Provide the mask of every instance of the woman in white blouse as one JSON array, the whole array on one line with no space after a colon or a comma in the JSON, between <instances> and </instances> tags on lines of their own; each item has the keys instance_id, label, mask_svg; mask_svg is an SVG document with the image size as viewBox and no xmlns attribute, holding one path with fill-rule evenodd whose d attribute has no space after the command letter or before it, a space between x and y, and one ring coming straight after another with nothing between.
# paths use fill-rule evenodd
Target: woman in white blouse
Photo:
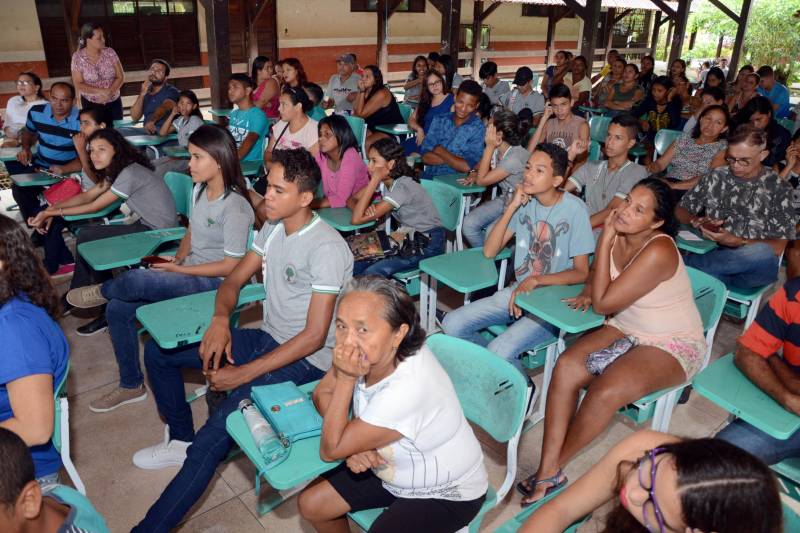
<instances>
[{"instance_id":1,"label":"woman in white blouse","mask_svg":"<svg viewBox=\"0 0 800 533\"><path fill-rule=\"evenodd\" d=\"M5 136L3 147L12 147L19 146L19 135L26 122L29 109L34 105L47 103L42 92L42 82L38 75L32 72L24 72L18 75L16 86L18 94L10 99L6 105L5 123L3 131Z\"/></svg>"},{"instance_id":2,"label":"woman in white blouse","mask_svg":"<svg viewBox=\"0 0 800 533\"><path fill-rule=\"evenodd\" d=\"M464 415L454 388L447 374L425 343L425 337L414 302L396 282L378 276L360 276L352 279L342 292L335 315L336 339L332 367L315 389L313 399L323 418L320 455L326 461L347 460L338 467L324 474L301 494L298 502L301 515L319 531L349 533L346 513L374 508L387 508L370 528L371 532L455 532L469 524L481 508L489 485L481 447Z\"/></svg>"}]
</instances>

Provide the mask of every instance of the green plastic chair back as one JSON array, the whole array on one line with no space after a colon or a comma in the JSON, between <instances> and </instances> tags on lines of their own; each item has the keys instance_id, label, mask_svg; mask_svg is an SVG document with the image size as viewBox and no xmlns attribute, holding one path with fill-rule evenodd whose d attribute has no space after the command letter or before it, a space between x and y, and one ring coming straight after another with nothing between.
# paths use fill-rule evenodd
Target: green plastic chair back
<instances>
[{"instance_id":1,"label":"green plastic chair back","mask_svg":"<svg viewBox=\"0 0 800 533\"><path fill-rule=\"evenodd\" d=\"M663 155L666 151L673 143L676 140L683 135L682 131L666 129L661 129L656 134L654 141L654 145L657 157Z\"/></svg>"},{"instance_id":2,"label":"green plastic chair back","mask_svg":"<svg viewBox=\"0 0 800 533\"><path fill-rule=\"evenodd\" d=\"M784 531L788 533L789 532L796 532L800 531L800 515L785 502L782 502L783 511Z\"/></svg>"},{"instance_id":3,"label":"green plastic chair back","mask_svg":"<svg viewBox=\"0 0 800 533\"><path fill-rule=\"evenodd\" d=\"M794 121L788 118L779 118L781 119L777 119L778 124L787 130L791 133L795 132L794 131Z\"/></svg>"},{"instance_id":4,"label":"green plastic chair back","mask_svg":"<svg viewBox=\"0 0 800 533\"><path fill-rule=\"evenodd\" d=\"M444 183L438 182L431 180L422 180L421 184L431 198L439 214L443 227L450 231L455 231L458 226L459 219L462 211L463 196L460 191Z\"/></svg>"},{"instance_id":5,"label":"green plastic chair back","mask_svg":"<svg viewBox=\"0 0 800 533\"><path fill-rule=\"evenodd\" d=\"M367 156L365 147L366 139L366 125L363 118L348 115L344 115L356 139L359 151L365 159Z\"/></svg>"},{"instance_id":6,"label":"green plastic chair back","mask_svg":"<svg viewBox=\"0 0 800 533\"><path fill-rule=\"evenodd\" d=\"M168 172L164 177L165 182L173 196L175 203L177 212L189 218L193 201L192 197L193 183L191 177L185 174L174 172Z\"/></svg>"},{"instance_id":7,"label":"green plastic chair back","mask_svg":"<svg viewBox=\"0 0 800 533\"><path fill-rule=\"evenodd\" d=\"M516 367L484 348L471 342L441 334L435 334L427 339L427 344L450 377L464 412L467 419L478 425L499 442L507 442L517 433L525 415L526 407L527 385L526 380Z\"/></svg>"},{"instance_id":8,"label":"green plastic chair back","mask_svg":"<svg viewBox=\"0 0 800 533\"><path fill-rule=\"evenodd\" d=\"M68 360L66 370L62 379L57 385L54 391L55 408L54 419L54 429L52 437L52 441L56 449L60 453L62 446L62 437L60 429L61 415L60 398L64 393L70 368L69 362Z\"/></svg>"},{"instance_id":9,"label":"green plastic chair back","mask_svg":"<svg viewBox=\"0 0 800 533\"><path fill-rule=\"evenodd\" d=\"M589 120L590 134L590 139L596 141L599 143L604 143L607 135L607 131L611 121L611 117L603 116L594 116Z\"/></svg>"},{"instance_id":10,"label":"green plastic chair back","mask_svg":"<svg viewBox=\"0 0 800 533\"><path fill-rule=\"evenodd\" d=\"M400 111L400 112L403 117L405 123L409 123L408 122L413 111L412 107L406 104L398 104Z\"/></svg>"},{"instance_id":11,"label":"green plastic chair back","mask_svg":"<svg viewBox=\"0 0 800 533\"><path fill-rule=\"evenodd\" d=\"M590 142L589 153L588 157L589 161L596 161L601 159L601 147L598 141L592 139Z\"/></svg>"},{"instance_id":12,"label":"green plastic chair back","mask_svg":"<svg viewBox=\"0 0 800 533\"><path fill-rule=\"evenodd\" d=\"M324 109L319 106L314 106L308 113L309 118L318 121L326 117L327 115Z\"/></svg>"},{"instance_id":13,"label":"green plastic chair back","mask_svg":"<svg viewBox=\"0 0 800 533\"><path fill-rule=\"evenodd\" d=\"M706 273L691 267L687 267L687 271L692 287L694 296L694 300L700 314L703 324L703 331L707 332L716 327L722 313L727 295L727 290L725 286L721 281Z\"/></svg>"}]
</instances>

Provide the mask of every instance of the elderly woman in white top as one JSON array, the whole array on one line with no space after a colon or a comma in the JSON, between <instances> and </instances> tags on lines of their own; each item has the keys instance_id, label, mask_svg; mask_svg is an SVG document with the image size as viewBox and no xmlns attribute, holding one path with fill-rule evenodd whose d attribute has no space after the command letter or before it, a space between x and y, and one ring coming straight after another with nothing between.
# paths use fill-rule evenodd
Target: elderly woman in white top
<instances>
[{"instance_id":1,"label":"elderly woman in white top","mask_svg":"<svg viewBox=\"0 0 800 533\"><path fill-rule=\"evenodd\" d=\"M455 532L467 525L477 514L485 498L488 482L481 447L463 413L452 383L434 355L424 344L425 334L419 324L419 317L411 298L395 282L376 276L354 277L340 297L335 316L336 340L332 368L315 389L313 399L323 418L320 454L324 460L347 460L317 480L301 494L298 503L301 514L320 532L350 532L346 516L347 512L387 507L370 528L370 532L420 531Z\"/></svg>"},{"instance_id":2,"label":"elderly woman in white top","mask_svg":"<svg viewBox=\"0 0 800 533\"><path fill-rule=\"evenodd\" d=\"M48 103L42 92L42 82L38 75L32 72L24 72L19 74L16 81L17 95L9 99L6 105L5 123L3 131L5 138L2 145L6 147L14 147L20 145L20 133L26 122L29 109L34 105Z\"/></svg>"}]
</instances>

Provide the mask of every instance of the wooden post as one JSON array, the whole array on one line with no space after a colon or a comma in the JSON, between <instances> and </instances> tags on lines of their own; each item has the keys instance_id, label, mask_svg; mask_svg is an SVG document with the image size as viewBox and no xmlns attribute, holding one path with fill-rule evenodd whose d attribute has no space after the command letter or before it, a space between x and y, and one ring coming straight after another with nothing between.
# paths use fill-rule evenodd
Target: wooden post
<instances>
[{"instance_id":1,"label":"wooden post","mask_svg":"<svg viewBox=\"0 0 800 533\"><path fill-rule=\"evenodd\" d=\"M693 31L690 35L688 47L689 51L693 49L695 44L697 33L697 31Z\"/></svg>"},{"instance_id":2,"label":"wooden post","mask_svg":"<svg viewBox=\"0 0 800 533\"><path fill-rule=\"evenodd\" d=\"M441 14L441 54L448 54L452 56L457 68L460 39L460 24L461 0L430 0L432 4Z\"/></svg>"},{"instance_id":3,"label":"wooden post","mask_svg":"<svg viewBox=\"0 0 800 533\"><path fill-rule=\"evenodd\" d=\"M552 7L548 9L547 41L547 53L545 65L546 67L554 63L555 49L555 30L558 21L556 17L555 11Z\"/></svg>"},{"instance_id":4,"label":"wooden post","mask_svg":"<svg viewBox=\"0 0 800 533\"><path fill-rule=\"evenodd\" d=\"M583 32L581 40L581 53L586 59L589 65L589 72L586 74L590 77L592 76L595 57L595 35L599 21L601 12L601 0L587 0L586 2Z\"/></svg>"},{"instance_id":5,"label":"wooden post","mask_svg":"<svg viewBox=\"0 0 800 533\"><path fill-rule=\"evenodd\" d=\"M661 23L662 13L661 11L657 11L654 19L653 28L650 46L650 55L655 57L656 49L657 46Z\"/></svg>"},{"instance_id":6,"label":"wooden post","mask_svg":"<svg viewBox=\"0 0 800 533\"><path fill-rule=\"evenodd\" d=\"M724 35L720 34L719 36L718 43L717 45L715 58L720 58L721 56L724 38Z\"/></svg>"},{"instance_id":7,"label":"wooden post","mask_svg":"<svg viewBox=\"0 0 800 533\"><path fill-rule=\"evenodd\" d=\"M672 20L669 20L664 50L664 54L666 57L669 52L669 48L674 28L674 24ZM671 64L671 61L668 61L667 66L668 71Z\"/></svg>"},{"instance_id":8,"label":"wooden post","mask_svg":"<svg viewBox=\"0 0 800 533\"><path fill-rule=\"evenodd\" d=\"M691 0L678 0L678 7L676 13L674 29L672 36L668 62L670 64L676 59L681 57L683 44L687 25Z\"/></svg>"},{"instance_id":9,"label":"wooden post","mask_svg":"<svg viewBox=\"0 0 800 533\"><path fill-rule=\"evenodd\" d=\"M615 16L616 12L615 8L608 8L605 18L604 25L604 43L606 54L613 48L613 27L615 23Z\"/></svg>"},{"instance_id":10,"label":"wooden post","mask_svg":"<svg viewBox=\"0 0 800 533\"><path fill-rule=\"evenodd\" d=\"M255 58L259 55L258 34L257 25L269 3L276 0L256 0L251 8L250 2L246 0L245 11L247 30L246 40L248 48L249 64L251 66ZM277 59L273 51L269 51L270 57L274 63Z\"/></svg>"},{"instance_id":11,"label":"wooden post","mask_svg":"<svg viewBox=\"0 0 800 533\"><path fill-rule=\"evenodd\" d=\"M229 0L201 0L206 13L206 25L210 81L210 88L212 108L220 109L229 107L227 96L227 81L232 73L230 47Z\"/></svg>"},{"instance_id":12,"label":"wooden post","mask_svg":"<svg viewBox=\"0 0 800 533\"><path fill-rule=\"evenodd\" d=\"M389 20L398 7L402 0L377 0L377 4L376 8L377 14L377 35L376 62L384 76L388 73L389 64L388 59L388 32Z\"/></svg>"},{"instance_id":13,"label":"wooden post","mask_svg":"<svg viewBox=\"0 0 800 533\"><path fill-rule=\"evenodd\" d=\"M733 49L729 63L729 69L728 80L734 79L738 71L738 66L743 49L744 43L744 37L749 21L752 4L752 0L743 0L742 8L740 13L738 26Z\"/></svg>"},{"instance_id":14,"label":"wooden post","mask_svg":"<svg viewBox=\"0 0 800 533\"><path fill-rule=\"evenodd\" d=\"M78 20L81 9L81 0L61 0L63 14L68 47L71 56L77 49L78 45L79 32L78 25Z\"/></svg>"},{"instance_id":15,"label":"wooden post","mask_svg":"<svg viewBox=\"0 0 800 533\"><path fill-rule=\"evenodd\" d=\"M471 45L472 47L472 56L471 60L472 68L472 78L477 81L479 79L479 72L481 64L481 33L482 27L484 2L482 0L478 0L473 3L472 39Z\"/></svg>"}]
</instances>

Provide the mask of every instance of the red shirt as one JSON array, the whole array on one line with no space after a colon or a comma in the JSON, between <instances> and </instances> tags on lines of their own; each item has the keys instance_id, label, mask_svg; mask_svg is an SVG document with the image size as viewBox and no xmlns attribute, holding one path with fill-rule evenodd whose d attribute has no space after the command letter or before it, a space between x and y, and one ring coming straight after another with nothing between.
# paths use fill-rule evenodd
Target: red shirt
<instances>
[{"instance_id":1,"label":"red shirt","mask_svg":"<svg viewBox=\"0 0 800 533\"><path fill-rule=\"evenodd\" d=\"M767 305L762 308L754 322L739 339L740 344L765 358L777 354L782 347L783 357L790 365L800 366L800 302L797 297L800 290L800 277L790 280L772 296Z\"/></svg>"}]
</instances>

